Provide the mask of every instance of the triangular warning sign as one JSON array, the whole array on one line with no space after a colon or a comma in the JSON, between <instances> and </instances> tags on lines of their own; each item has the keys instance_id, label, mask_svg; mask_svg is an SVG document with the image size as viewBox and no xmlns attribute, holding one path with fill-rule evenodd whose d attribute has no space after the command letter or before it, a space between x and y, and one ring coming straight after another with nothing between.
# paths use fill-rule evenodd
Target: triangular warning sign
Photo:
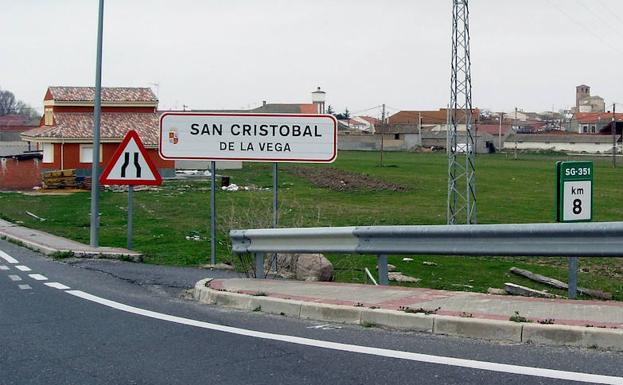
<instances>
[{"instance_id":1,"label":"triangular warning sign","mask_svg":"<svg viewBox=\"0 0 623 385\"><path fill-rule=\"evenodd\" d=\"M161 185L162 179L155 166L147 154L147 152L138 135L135 130L130 130L118 147L111 160L104 170L100 178L100 184L115 185Z\"/></svg>"}]
</instances>

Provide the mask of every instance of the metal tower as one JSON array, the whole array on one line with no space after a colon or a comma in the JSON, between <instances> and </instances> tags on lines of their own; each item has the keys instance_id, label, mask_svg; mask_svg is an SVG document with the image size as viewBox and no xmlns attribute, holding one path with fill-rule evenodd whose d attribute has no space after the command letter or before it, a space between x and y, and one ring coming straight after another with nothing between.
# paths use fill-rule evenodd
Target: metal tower
<instances>
[{"instance_id":1,"label":"metal tower","mask_svg":"<svg viewBox=\"0 0 623 385\"><path fill-rule=\"evenodd\" d=\"M475 163L475 147L472 122L471 67L468 0L453 0L452 41L451 92L448 116L448 181L447 224L454 224L465 223L470 224L477 223L476 208Z\"/></svg>"}]
</instances>

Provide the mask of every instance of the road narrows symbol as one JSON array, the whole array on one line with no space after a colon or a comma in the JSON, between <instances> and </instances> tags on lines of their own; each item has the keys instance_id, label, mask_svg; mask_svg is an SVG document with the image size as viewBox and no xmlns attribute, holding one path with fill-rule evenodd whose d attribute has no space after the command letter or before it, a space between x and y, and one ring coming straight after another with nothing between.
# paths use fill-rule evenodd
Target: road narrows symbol
<instances>
[{"instance_id":1,"label":"road narrows symbol","mask_svg":"<svg viewBox=\"0 0 623 385\"><path fill-rule=\"evenodd\" d=\"M136 178L140 178L141 176L141 168L139 162L139 154L138 152L134 152L134 165L136 169Z\"/></svg>"},{"instance_id":2,"label":"road narrows symbol","mask_svg":"<svg viewBox=\"0 0 623 385\"><path fill-rule=\"evenodd\" d=\"M139 155L141 155L137 152L133 152L133 160L134 160L133 164L136 170L136 178L140 178L141 176L141 167L139 161ZM128 165L129 167L130 153L128 152L124 152L124 162L121 168L121 177L124 178L126 177L126 172Z\"/></svg>"},{"instance_id":3,"label":"road narrows symbol","mask_svg":"<svg viewBox=\"0 0 623 385\"><path fill-rule=\"evenodd\" d=\"M126 177L126 173L127 167L129 164L129 154L130 153L126 152L124 154L124 162L121 168L121 177L124 178Z\"/></svg>"}]
</instances>

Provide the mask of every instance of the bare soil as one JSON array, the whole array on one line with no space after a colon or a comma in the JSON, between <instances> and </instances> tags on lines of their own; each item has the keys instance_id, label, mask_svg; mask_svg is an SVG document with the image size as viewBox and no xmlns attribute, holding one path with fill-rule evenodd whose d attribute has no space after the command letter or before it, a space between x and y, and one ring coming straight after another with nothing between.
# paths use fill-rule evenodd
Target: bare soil
<instances>
[{"instance_id":1,"label":"bare soil","mask_svg":"<svg viewBox=\"0 0 623 385\"><path fill-rule=\"evenodd\" d=\"M315 186L329 189L335 191L407 191L407 187L394 183L392 183L371 177L367 174L355 173L342 170L331 167L324 167L320 168L314 167L292 167L287 169L287 172L297 176L305 178Z\"/></svg>"}]
</instances>

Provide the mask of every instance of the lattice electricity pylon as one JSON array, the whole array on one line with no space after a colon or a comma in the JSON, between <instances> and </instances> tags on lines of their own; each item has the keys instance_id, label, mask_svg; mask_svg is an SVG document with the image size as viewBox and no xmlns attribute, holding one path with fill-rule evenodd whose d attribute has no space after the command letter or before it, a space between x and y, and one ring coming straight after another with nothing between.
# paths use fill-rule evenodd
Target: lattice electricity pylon
<instances>
[{"instance_id":1,"label":"lattice electricity pylon","mask_svg":"<svg viewBox=\"0 0 623 385\"><path fill-rule=\"evenodd\" d=\"M475 163L475 145L472 124L471 67L468 0L453 0L452 45L451 86L451 93L448 117L448 181L447 224L469 223L477 223L476 208ZM460 137L461 125L465 126L465 134Z\"/></svg>"}]
</instances>

